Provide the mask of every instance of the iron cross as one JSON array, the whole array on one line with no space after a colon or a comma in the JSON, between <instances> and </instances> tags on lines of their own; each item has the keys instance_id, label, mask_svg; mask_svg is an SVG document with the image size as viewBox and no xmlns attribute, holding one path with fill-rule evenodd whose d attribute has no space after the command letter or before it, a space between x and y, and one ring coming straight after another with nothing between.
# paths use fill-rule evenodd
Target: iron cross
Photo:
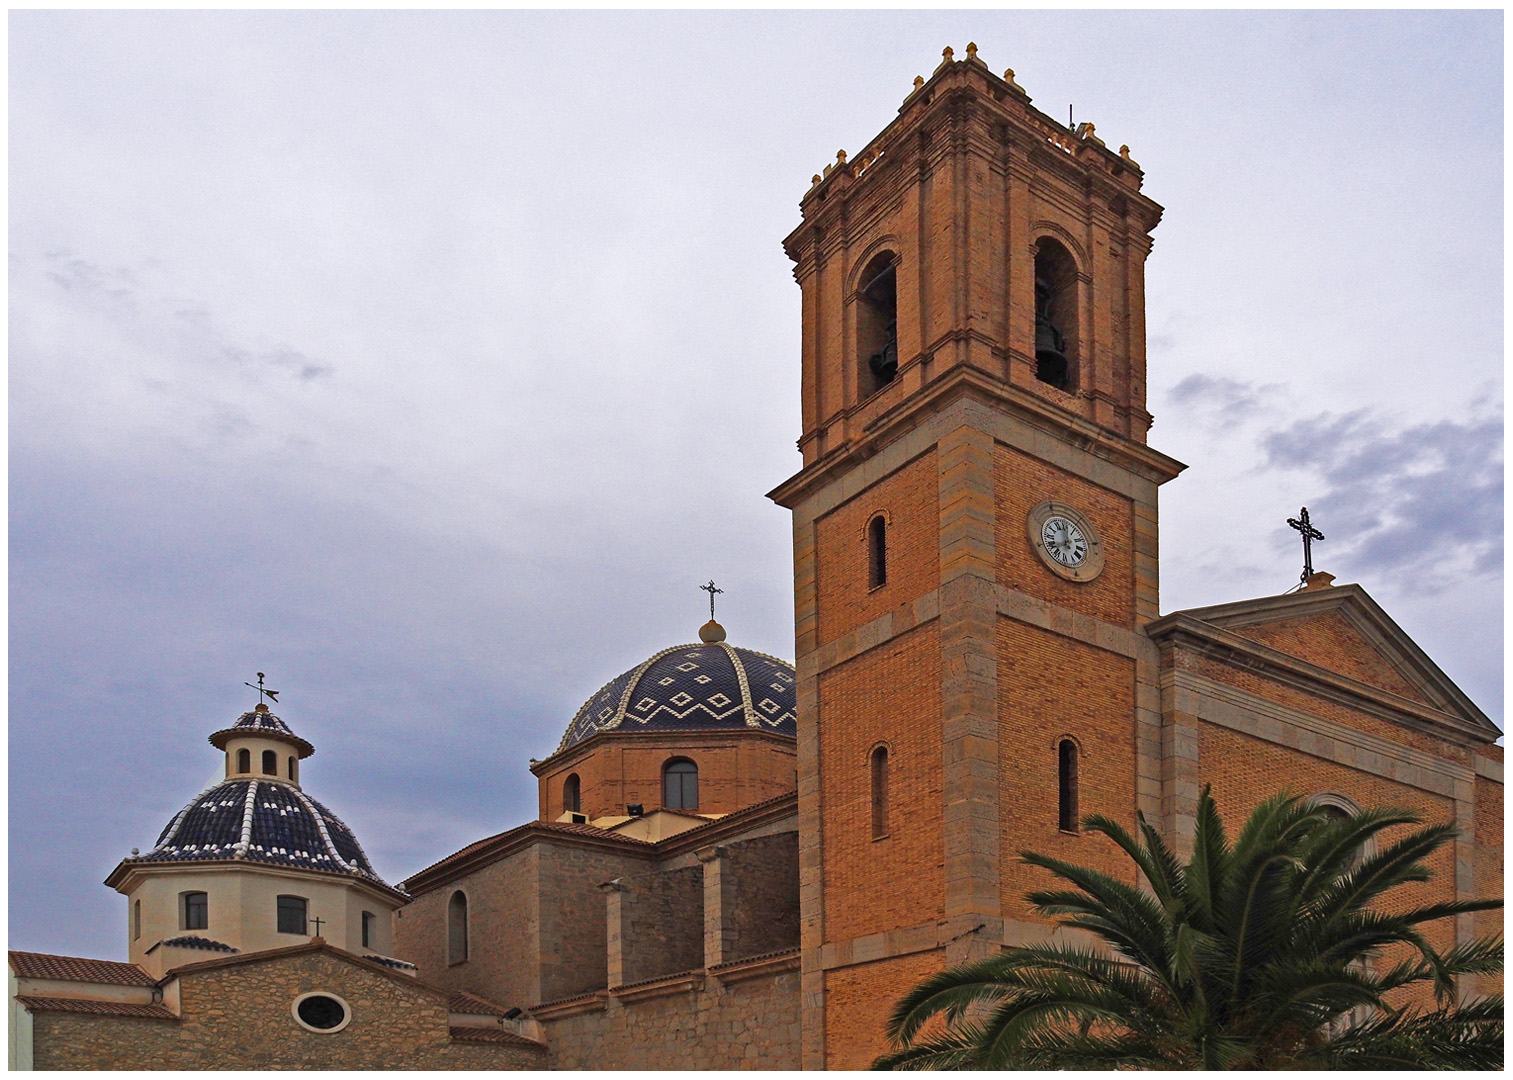
<instances>
[{"instance_id":1,"label":"iron cross","mask_svg":"<svg viewBox=\"0 0 1513 1080\"><path fill-rule=\"evenodd\" d=\"M1301 534L1304 551L1304 569L1300 579L1305 582L1314 573L1311 560L1311 544L1313 540L1325 540L1324 535L1312 526L1306 506L1301 509L1300 518L1287 518L1287 524Z\"/></svg>"},{"instance_id":2,"label":"iron cross","mask_svg":"<svg viewBox=\"0 0 1513 1080\"><path fill-rule=\"evenodd\" d=\"M703 591L710 593L710 600L711 622L715 617L715 598L716 594L722 594L724 590L716 587L714 581L711 579L708 584L698 587Z\"/></svg>"},{"instance_id":3,"label":"iron cross","mask_svg":"<svg viewBox=\"0 0 1513 1080\"><path fill-rule=\"evenodd\" d=\"M315 936L320 937L320 929L322 924L325 920L315 916L311 921L315 924Z\"/></svg>"},{"instance_id":4,"label":"iron cross","mask_svg":"<svg viewBox=\"0 0 1513 1080\"><path fill-rule=\"evenodd\" d=\"M280 691L269 690L264 687L264 673L257 672L258 683L255 685L249 682L243 684L257 690L260 695L259 702L261 705L263 696L268 698L277 704L277 696Z\"/></svg>"}]
</instances>

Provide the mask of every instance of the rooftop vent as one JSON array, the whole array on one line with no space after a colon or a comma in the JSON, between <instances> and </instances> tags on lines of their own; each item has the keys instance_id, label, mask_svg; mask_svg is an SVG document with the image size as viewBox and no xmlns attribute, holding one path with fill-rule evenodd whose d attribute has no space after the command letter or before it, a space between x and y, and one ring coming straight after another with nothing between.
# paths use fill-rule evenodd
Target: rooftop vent
<instances>
[{"instance_id":1,"label":"rooftop vent","mask_svg":"<svg viewBox=\"0 0 1513 1080\"><path fill-rule=\"evenodd\" d=\"M627 809L629 816L638 817L644 815L644 808L643 804L628 804Z\"/></svg>"}]
</instances>

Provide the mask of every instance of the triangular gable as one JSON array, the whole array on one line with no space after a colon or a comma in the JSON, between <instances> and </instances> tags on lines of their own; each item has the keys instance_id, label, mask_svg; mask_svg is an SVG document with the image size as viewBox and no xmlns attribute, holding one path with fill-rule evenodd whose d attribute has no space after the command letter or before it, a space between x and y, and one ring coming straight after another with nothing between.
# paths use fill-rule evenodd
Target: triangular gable
<instances>
[{"instance_id":1,"label":"triangular gable","mask_svg":"<svg viewBox=\"0 0 1513 1080\"><path fill-rule=\"evenodd\" d=\"M1182 617L1197 620L1360 682L1445 713L1494 740L1503 733L1358 584L1311 588L1294 593L1172 612L1148 628L1158 637L1161 624Z\"/></svg>"}]
</instances>

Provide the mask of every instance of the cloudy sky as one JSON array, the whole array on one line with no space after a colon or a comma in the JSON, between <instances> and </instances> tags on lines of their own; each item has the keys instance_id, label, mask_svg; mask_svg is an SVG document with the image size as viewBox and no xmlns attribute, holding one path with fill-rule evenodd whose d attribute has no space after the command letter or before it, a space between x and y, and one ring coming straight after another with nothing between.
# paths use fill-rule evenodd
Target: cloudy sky
<instances>
[{"instance_id":1,"label":"cloudy sky","mask_svg":"<svg viewBox=\"0 0 1513 1080\"><path fill-rule=\"evenodd\" d=\"M781 247L812 174L879 131L943 47L975 41L1053 116L1092 120L1111 147L1128 142L1165 214L1148 267L1152 444L1192 466L1162 492L1162 610L1283 592L1296 582L1301 555L1284 519L1306 502L1328 540L1315 549L1318 567L1363 585L1490 715L1502 722L1502 13L200 13L11 13L10 18L10 918L12 947L124 957L124 902L99 881L220 772L205 736L250 706L256 670L284 693L279 713L319 748L302 779L355 828L381 873L396 881L467 842L535 815L527 758L548 756L576 707L611 676L693 633L708 613L698 583L715 577L733 642L792 658L791 557L787 515L763 495L797 469L799 296Z\"/></svg>"}]
</instances>

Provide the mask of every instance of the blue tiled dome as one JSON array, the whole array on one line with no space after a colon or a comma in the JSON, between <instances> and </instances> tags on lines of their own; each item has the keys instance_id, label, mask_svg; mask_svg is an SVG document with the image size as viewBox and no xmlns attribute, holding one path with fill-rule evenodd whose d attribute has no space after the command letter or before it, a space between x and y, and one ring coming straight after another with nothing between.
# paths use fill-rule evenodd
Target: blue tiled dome
<instances>
[{"instance_id":1,"label":"blue tiled dome","mask_svg":"<svg viewBox=\"0 0 1513 1080\"><path fill-rule=\"evenodd\" d=\"M603 731L663 731L753 729L795 736L795 668L780 659L720 642L677 646L663 651L607 683L577 711L559 746L559 752Z\"/></svg>"},{"instance_id":2,"label":"blue tiled dome","mask_svg":"<svg viewBox=\"0 0 1513 1080\"><path fill-rule=\"evenodd\" d=\"M389 888L376 874L351 830L327 808L290 784L256 780L236 779L216 783L199 795L164 828L152 851L126 859L127 864L234 860L302 868L356 876Z\"/></svg>"},{"instance_id":3,"label":"blue tiled dome","mask_svg":"<svg viewBox=\"0 0 1513 1080\"><path fill-rule=\"evenodd\" d=\"M314 752L313 745L293 732L291 728L279 717L271 713L264 704L260 704L253 710L242 714L231 727L216 731L209 736L209 741L219 749L224 750L229 739L238 736L258 736L283 740L296 747L301 758L310 757Z\"/></svg>"}]
</instances>

